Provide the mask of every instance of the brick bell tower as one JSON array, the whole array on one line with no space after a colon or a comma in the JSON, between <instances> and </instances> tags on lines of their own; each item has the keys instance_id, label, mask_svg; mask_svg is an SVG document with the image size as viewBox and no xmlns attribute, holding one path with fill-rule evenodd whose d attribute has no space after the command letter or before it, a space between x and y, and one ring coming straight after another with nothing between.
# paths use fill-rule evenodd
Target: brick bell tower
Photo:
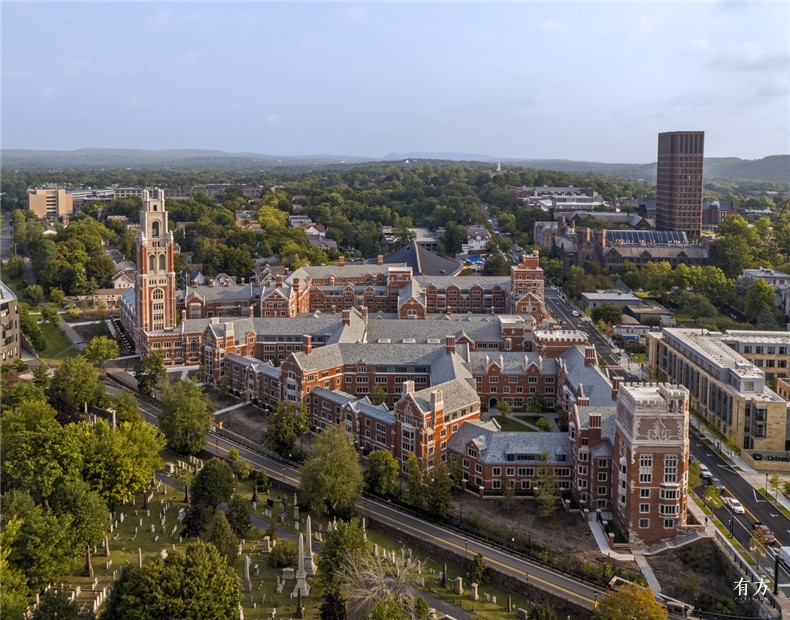
<instances>
[{"instance_id":1,"label":"brick bell tower","mask_svg":"<svg viewBox=\"0 0 790 620\"><path fill-rule=\"evenodd\" d=\"M137 266L136 289L136 315L138 336L141 341L138 345L138 351L148 350L145 334L151 332L159 332L174 328L176 324L176 279L174 269L174 241L172 233L168 229L168 216L165 210L164 192L160 189L156 188L150 191L145 188L142 193L142 209L140 213L140 225L136 237L136 260Z\"/></svg>"}]
</instances>

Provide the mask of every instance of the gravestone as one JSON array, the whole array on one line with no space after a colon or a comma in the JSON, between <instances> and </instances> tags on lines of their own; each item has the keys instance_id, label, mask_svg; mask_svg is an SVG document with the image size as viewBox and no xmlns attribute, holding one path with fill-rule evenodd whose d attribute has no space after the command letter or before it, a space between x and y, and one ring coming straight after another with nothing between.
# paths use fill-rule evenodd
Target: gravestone
<instances>
[{"instance_id":1,"label":"gravestone","mask_svg":"<svg viewBox=\"0 0 790 620\"><path fill-rule=\"evenodd\" d=\"M463 578L460 576L455 579L455 587L454 591L456 595L461 595L464 593L463 582Z\"/></svg>"}]
</instances>

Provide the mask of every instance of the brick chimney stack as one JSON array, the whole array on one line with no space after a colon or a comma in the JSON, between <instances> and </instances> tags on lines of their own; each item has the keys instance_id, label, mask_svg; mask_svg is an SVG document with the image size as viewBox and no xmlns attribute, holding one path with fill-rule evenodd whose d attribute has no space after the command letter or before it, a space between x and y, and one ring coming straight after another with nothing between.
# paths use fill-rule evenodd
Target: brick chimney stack
<instances>
[{"instance_id":1,"label":"brick chimney stack","mask_svg":"<svg viewBox=\"0 0 790 620\"><path fill-rule=\"evenodd\" d=\"M585 349L585 365L596 364L597 358L596 351L594 345L587 345Z\"/></svg>"},{"instance_id":2,"label":"brick chimney stack","mask_svg":"<svg viewBox=\"0 0 790 620\"><path fill-rule=\"evenodd\" d=\"M384 264L383 257L383 255L378 255L377 258L377 265L379 265L379 266Z\"/></svg>"},{"instance_id":3,"label":"brick chimney stack","mask_svg":"<svg viewBox=\"0 0 790 620\"><path fill-rule=\"evenodd\" d=\"M344 256L340 256L339 259L339 263L338 263L340 267L344 267L345 265L345 258Z\"/></svg>"},{"instance_id":4,"label":"brick chimney stack","mask_svg":"<svg viewBox=\"0 0 790 620\"><path fill-rule=\"evenodd\" d=\"M312 337L309 335L303 335L302 339L302 343L303 351L308 354L312 354Z\"/></svg>"},{"instance_id":5,"label":"brick chimney stack","mask_svg":"<svg viewBox=\"0 0 790 620\"><path fill-rule=\"evenodd\" d=\"M279 274L277 275L276 276L276 288L280 288L283 287L283 276Z\"/></svg>"},{"instance_id":6,"label":"brick chimney stack","mask_svg":"<svg viewBox=\"0 0 790 620\"><path fill-rule=\"evenodd\" d=\"M446 352L449 353L455 353L455 337L450 335L449 335L447 336L446 337Z\"/></svg>"},{"instance_id":7,"label":"brick chimney stack","mask_svg":"<svg viewBox=\"0 0 790 620\"><path fill-rule=\"evenodd\" d=\"M404 395L409 393L413 394L414 392L414 381L408 380L403 383L403 389L402 391Z\"/></svg>"},{"instance_id":8,"label":"brick chimney stack","mask_svg":"<svg viewBox=\"0 0 790 620\"><path fill-rule=\"evenodd\" d=\"M350 325L351 321L351 310L349 309L344 309L342 312L342 319L343 325L348 326Z\"/></svg>"},{"instance_id":9,"label":"brick chimney stack","mask_svg":"<svg viewBox=\"0 0 790 620\"><path fill-rule=\"evenodd\" d=\"M620 386L622 383L622 377L616 376L612 380L612 398L615 399L617 398Z\"/></svg>"}]
</instances>

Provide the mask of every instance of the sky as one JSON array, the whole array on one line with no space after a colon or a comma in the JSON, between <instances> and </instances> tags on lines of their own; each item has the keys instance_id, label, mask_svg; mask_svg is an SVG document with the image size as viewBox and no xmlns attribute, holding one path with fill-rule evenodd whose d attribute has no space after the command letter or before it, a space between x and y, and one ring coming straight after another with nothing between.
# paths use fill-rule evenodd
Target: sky
<instances>
[{"instance_id":1,"label":"sky","mask_svg":"<svg viewBox=\"0 0 790 620\"><path fill-rule=\"evenodd\" d=\"M82 148L203 149L285 156L328 154L379 158L392 153L461 153L503 158L552 158L642 164L655 161L659 131L704 130L706 156L752 159L790 152L790 2L374 2L352 3L324 2L8 2L2 4L2 105L0 144L4 149L69 150Z\"/></svg>"}]
</instances>

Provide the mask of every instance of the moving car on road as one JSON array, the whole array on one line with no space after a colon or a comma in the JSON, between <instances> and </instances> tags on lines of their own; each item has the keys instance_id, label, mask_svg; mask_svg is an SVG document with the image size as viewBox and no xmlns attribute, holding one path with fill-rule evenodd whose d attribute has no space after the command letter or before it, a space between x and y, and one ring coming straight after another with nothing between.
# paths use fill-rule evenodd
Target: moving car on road
<instances>
[{"instance_id":1,"label":"moving car on road","mask_svg":"<svg viewBox=\"0 0 790 620\"><path fill-rule=\"evenodd\" d=\"M726 497L723 501L728 508L735 514L745 514L745 510L742 504L736 499L732 497Z\"/></svg>"},{"instance_id":2,"label":"moving car on road","mask_svg":"<svg viewBox=\"0 0 790 620\"><path fill-rule=\"evenodd\" d=\"M769 544L774 544L776 541L775 537L770 528L759 521L753 521L753 529L762 531L766 541Z\"/></svg>"}]
</instances>

